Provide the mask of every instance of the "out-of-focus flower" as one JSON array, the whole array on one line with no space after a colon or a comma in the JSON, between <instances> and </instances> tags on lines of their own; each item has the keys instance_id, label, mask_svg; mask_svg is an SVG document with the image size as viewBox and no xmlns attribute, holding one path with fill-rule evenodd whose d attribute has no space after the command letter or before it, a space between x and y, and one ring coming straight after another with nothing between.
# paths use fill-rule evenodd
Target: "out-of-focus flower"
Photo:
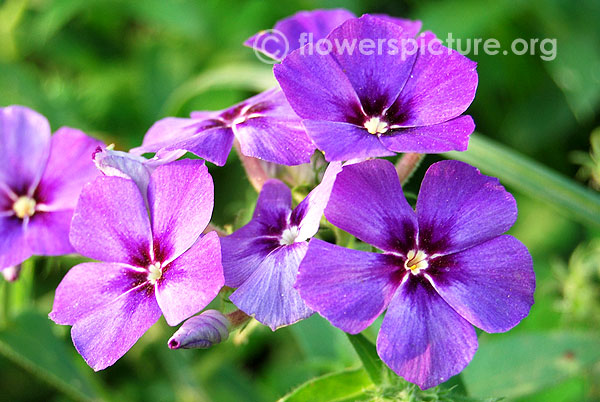
<instances>
[{"instance_id":1,"label":"out-of-focus flower","mask_svg":"<svg viewBox=\"0 0 600 402\"><path fill-rule=\"evenodd\" d=\"M132 153L139 154L153 152L185 150L220 166L225 164L235 138L239 143L242 154L267 161L285 165L296 165L309 162L315 147L305 131L299 118L290 106L279 88L264 92L222 111L210 112L193 112L190 118L165 118L155 123L146 134L142 146L131 150Z\"/></svg>"},{"instance_id":2,"label":"out-of-focus flower","mask_svg":"<svg viewBox=\"0 0 600 402\"><path fill-rule=\"evenodd\" d=\"M393 164L384 160L372 160L346 167L337 176L325 214L330 223L385 252L375 253L348 249L316 239L311 240L305 257L300 266L296 287L308 306L326 318L335 326L349 333L357 333L365 329L387 308L377 340L377 351L382 360L399 375L423 388L435 386L461 371L471 360L477 348L477 337L472 324L488 332L501 332L509 330L528 314L533 302L535 283L531 257L526 247L512 236L502 234L515 223L517 215L516 201L499 183L497 179L481 175L477 169L462 162L444 161L433 164L426 173L418 198L415 213L404 197Z\"/></svg>"},{"instance_id":3,"label":"out-of-focus flower","mask_svg":"<svg viewBox=\"0 0 600 402\"><path fill-rule=\"evenodd\" d=\"M329 165L321 183L293 210L290 189L282 182L274 179L267 181L260 192L252 220L231 235L221 239L223 251L223 265L226 285L237 289L230 297L231 301L244 312L274 330L280 327L294 323L312 314L293 287L300 262L304 256L308 247L306 240L316 234L337 173L341 170L341 163L334 163Z\"/></svg>"},{"instance_id":4,"label":"out-of-focus flower","mask_svg":"<svg viewBox=\"0 0 600 402\"><path fill-rule=\"evenodd\" d=\"M74 247L82 255L105 262L79 264L71 269L57 288L53 309L50 316L56 323L73 326L71 333L75 347L89 365L95 370L101 370L113 364L163 315L169 325L175 325L204 308L218 293L224 283L219 240L215 232L200 236L210 219L213 208L213 182L203 161L195 160L182 160L158 167L150 176L147 192L148 210L141 191L132 180L119 177L100 177L84 187L73 218L70 237Z\"/></svg>"},{"instance_id":5,"label":"out-of-focus flower","mask_svg":"<svg viewBox=\"0 0 600 402\"><path fill-rule=\"evenodd\" d=\"M69 227L75 206L83 185L98 175L91 159L93 151L102 143L73 128L62 127L52 137L49 124L45 117L30 109L20 106L8 106L0 109L0 269L17 265L33 255L53 256L75 252L69 241Z\"/></svg>"},{"instance_id":6,"label":"out-of-focus flower","mask_svg":"<svg viewBox=\"0 0 600 402\"><path fill-rule=\"evenodd\" d=\"M274 68L275 76L292 108L301 117L308 134L329 161L336 161L393 155L397 152L439 153L454 150L463 151L467 149L469 135L474 131L474 124L471 116L461 116L474 99L477 83L476 63L455 51L444 47L432 33L426 32L415 39L407 35L400 26L378 17L365 15L360 18L350 19L331 32L327 39L332 46L331 51L325 52L308 49L308 45L293 52ZM359 44L367 40L382 45L364 49Z\"/></svg>"}]
</instances>

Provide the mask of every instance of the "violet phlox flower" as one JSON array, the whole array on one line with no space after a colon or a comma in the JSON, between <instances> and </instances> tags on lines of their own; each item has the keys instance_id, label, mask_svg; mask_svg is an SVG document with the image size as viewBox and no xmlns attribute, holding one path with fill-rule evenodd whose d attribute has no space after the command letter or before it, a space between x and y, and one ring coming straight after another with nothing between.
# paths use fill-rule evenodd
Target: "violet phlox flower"
<instances>
[{"instance_id":1,"label":"violet phlox flower","mask_svg":"<svg viewBox=\"0 0 600 402\"><path fill-rule=\"evenodd\" d=\"M319 9L308 11L301 11L277 22L272 30L260 31L245 41L244 45L262 53L271 58L279 61L292 52L308 43L315 45L321 40L327 37L330 32L349 19L354 18L355 14L345 9ZM420 21L415 21L378 14L377 17L400 25L404 30L405 34L413 36L417 35L422 25Z\"/></svg>"},{"instance_id":2,"label":"violet phlox flower","mask_svg":"<svg viewBox=\"0 0 600 402\"><path fill-rule=\"evenodd\" d=\"M375 253L348 249L313 238L300 267L296 287L307 305L330 321L333 325L349 333L358 333L367 327L387 309L377 340L377 351L382 360L397 374L423 388L435 386L463 370L471 360L477 348L477 338L473 324L487 332L501 332L509 330L526 317L533 303L535 280L531 257L526 247L512 236L502 234L515 223L517 215L516 201L494 178L481 175L477 169L462 162L444 161L433 164L428 170L422 182L415 212L406 201L393 165L385 160L372 160L344 167L337 177L324 215L331 223L385 252Z\"/></svg>"},{"instance_id":3,"label":"violet phlox flower","mask_svg":"<svg viewBox=\"0 0 600 402\"><path fill-rule=\"evenodd\" d=\"M393 155L397 152L437 153L453 150L466 151L469 135L475 130L471 116L461 116L474 99L477 83L476 63L455 51L445 48L432 33L427 32L419 36L416 41L397 24L378 17L365 15L347 21L332 31L327 38L330 43L346 43L353 48L335 46L329 53L305 51L304 47L293 52L274 68L275 76L292 108L302 119L308 134L329 161L334 161ZM366 51L358 44L367 39L376 45ZM415 50L415 41L420 47Z\"/></svg>"},{"instance_id":4,"label":"violet phlox flower","mask_svg":"<svg viewBox=\"0 0 600 402\"><path fill-rule=\"evenodd\" d=\"M52 137L49 124L45 117L30 109L22 106L8 106L0 109L0 269L17 265L33 255L59 255L75 252L69 241L69 228L74 209L83 185L99 174L91 161L92 152L102 143L73 128L61 127Z\"/></svg>"},{"instance_id":5,"label":"violet phlox flower","mask_svg":"<svg viewBox=\"0 0 600 402\"><path fill-rule=\"evenodd\" d=\"M292 198L290 189L281 181L274 179L267 181L260 192L252 219L249 223L230 235L221 239L223 252L223 265L226 285L237 289L229 298L240 310L273 329L292 324L311 315L312 311L307 307L293 287L300 262L304 256L308 247L306 240L316 234L336 175L341 169L341 163L333 163L328 166L322 181L296 208L292 209Z\"/></svg>"},{"instance_id":6,"label":"violet phlox flower","mask_svg":"<svg viewBox=\"0 0 600 402\"><path fill-rule=\"evenodd\" d=\"M193 112L190 118L165 118L155 123L146 134L142 146L131 150L135 154L164 151L185 150L220 166L225 164L235 138L238 142L243 155L285 165L296 165L309 162L315 147L305 131L299 118L290 106L279 88L263 92L225 110L213 112Z\"/></svg>"},{"instance_id":7,"label":"violet phlox flower","mask_svg":"<svg viewBox=\"0 0 600 402\"><path fill-rule=\"evenodd\" d=\"M56 323L73 326L71 333L75 347L89 365L96 371L116 363L163 314L169 325L175 325L201 310L217 295L224 283L219 240L215 232L200 236L208 224L213 210L213 181L203 161L195 160L181 160L157 167L150 176L147 192L147 203L134 181L120 177L109 176L101 177L84 187L73 218L70 236L72 244L80 254L103 262L80 264L71 269L57 288L53 309L50 316Z\"/></svg>"}]
</instances>

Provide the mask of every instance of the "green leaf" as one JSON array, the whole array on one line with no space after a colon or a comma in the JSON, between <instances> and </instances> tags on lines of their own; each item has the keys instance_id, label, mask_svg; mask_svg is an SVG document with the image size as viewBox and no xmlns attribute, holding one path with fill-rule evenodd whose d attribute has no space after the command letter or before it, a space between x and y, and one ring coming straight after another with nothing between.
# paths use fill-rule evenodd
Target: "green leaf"
<instances>
[{"instance_id":1,"label":"green leaf","mask_svg":"<svg viewBox=\"0 0 600 402\"><path fill-rule=\"evenodd\" d=\"M479 350L472 361L462 374L463 379L470 395L478 397L493 396L503 396L513 398L531 394L547 388L578 374L589 365L600 360L600 340L595 333L556 332L554 333L527 333L504 336L497 340L487 341L488 336L481 336Z\"/></svg>"},{"instance_id":2,"label":"green leaf","mask_svg":"<svg viewBox=\"0 0 600 402\"><path fill-rule=\"evenodd\" d=\"M523 155L479 134L475 133L471 137L468 150L464 152L449 152L444 156L466 162L480 168L483 172L497 177L504 183L525 194L542 201L553 207L559 212L588 225L600 226L600 195L578 184L566 177Z\"/></svg>"},{"instance_id":3,"label":"green leaf","mask_svg":"<svg viewBox=\"0 0 600 402\"><path fill-rule=\"evenodd\" d=\"M368 373L362 368L358 369L349 369L315 378L303 384L279 400L279 402L299 402L303 401L320 402L328 402L357 401L368 397L364 391L374 388Z\"/></svg>"},{"instance_id":4,"label":"green leaf","mask_svg":"<svg viewBox=\"0 0 600 402\"><path fill-rule=\"evenodd\" d=\"M360 334L352 335L347 333L347 336L363 364L363 366L372 381L376 385L381 385L383 378L382 374L383 368L383 364L377 353L375 345L368 340L364 335Z\"/></svg>"},{"instance_id":5,"label":"green leaf","mask_svg":"<svg viewBox=\"0 0 600 402\"><path fill-rule=\"evenodd\" d=\"M72 361L72 356L66 349L65 345L52 333L50 320L46 316L33 312L27 312L20 315L5 328L0 331L0 353L25 369L58 389L74 400L87 401L97 398L89 379L82 375Z\"/></svg>"}]
</instances>

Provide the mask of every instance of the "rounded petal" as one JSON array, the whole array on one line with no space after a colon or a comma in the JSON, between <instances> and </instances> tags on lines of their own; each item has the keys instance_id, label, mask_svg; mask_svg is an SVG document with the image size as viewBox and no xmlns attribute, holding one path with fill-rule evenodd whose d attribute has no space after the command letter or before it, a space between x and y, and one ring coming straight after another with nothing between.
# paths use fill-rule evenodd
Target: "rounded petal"
<instances>
[{"instance_id":1,"label":"rounded petal","mask_svg":"<svg viewBox=\"0 0 600 402\"><path fill-rule=\"evenodd\" d=\"M358 333L370 325L386 308L399 284L399 279L395 273L402 262L395 256L348 249L316 239L312 239L305 257L300 265L297 281L295 285L307 305L331 322L335 326L348 333Z\"/></svg>"},{"instance_id":2,"label":"rounded petal","mask_svg":"<svg viewBox=\"0 0 600 402\"><path fill-rule=\"evenodd\" d=\"M274 67L274 74L293 110L301 117L305 119L344 122L350 122L355 121L363 115L360 101L352 85L338 63L329 55L321 55L304 47L297 50L286 57L283 62Z\"/></svg>"},{"instance_id":3,"label":"rounded petal","mask_svg":"<svg viewBox=\"0 0 600 402\"><path fill-rule=\"evenodd\" d=\"M355 90L367 116L378 115L394 103L411 74L418 52L409 52L405 48L408 37L399 25L386 20L369 15L363 15L362 17L348 20L333 31L326 39L335 47L330 56L337 62ZM341 46L345 44L349 45L345 49Z\"/></svg>"},{"instance_id":4,"label":"rounded petal","mask_svg":"<svg viewBox=\"0 0 600 402\"><path fill-rule=\"evenodd\" d=\"M0 269L10 267L21 263L33 255L33 253L26 238L26 234L21 220L13 216L0 216L0 247Z\"/></svg>"},{"instance_id":5,"label":"rounded petal","mask_svg":"<svg viewBox=\"0 0 600 402\"><path fill-rule=\"evenodd\" d=\"M156 285L156 298L168 324L172 326L177 324L195 314L208 305L217 295L224 284L223 268L221 261L221 250L218 237L216 232L210 232L198 240L191 248L168 265L165 269L161 278Z\"/></svg>"},{"instance_id":6,"label":"rounded petal","mask_svg":"<svg viewBox=\"0 0 600 402\"><path fill-rule=\"evenodd\" d=\"M39 181L47 162L50 150L50 137L51 133L49 124L46 118L40 114L28 108L21 106L9 106L0 109L0 181L6 185L18 195L32 194Z\"/></svg>"},{"instance_id":7,"label":"rounded petal","mask_svg":"<svg viewBox=\"0 0 600 402\"><path fill-rule=\"evenodd\" d=\"M377 351L382 360L398 375L424 389L432 387L442 383L463 370L471 360L477 349L477 338L474 328L445 302L428 283L415 278L409 278L397 291L388 308L377 339Z\"/></svg>"},{"instance_id":8,"label":"rounded petal","mask_svg":"<svg viewBox=\"0 0 600 402\"><path fill-rule=\"evenodd\" d=\"M527 315L534 302L535 278L532 259L526 247L514 237L504 235L455 254L441 257L434 262L435 268L430 275L432 284L445 301L464 318L474 325L488 332L504 332L515 326Z\"/></svg>"},{"instance_id":9,"label":"rounded petal","mask_svg":"<svg viewBox=\"0 0 600 402\"><path fill-rule=\"evenodd\" d=\"M312 311L306 305L298 293L293 287L298 272L298 268L308 248L308 243L301 242L290 245L279 247L268 255L250 277L230 296L230 300L239 308L247 314L253 316L257 320L275 330L280 327L292 324L311 315Z\"/></svg>"},{"instance_id":10,"label":"rounded petal","mask_svg":"<svg viewBox=\"0 0 600 402\"><path fill-rule=\"evenodd\" d=\"M317 41L325 37L335 28L348 19L354 17L354 14L347 10L343 9L330 9L324 10L301 11L287 18L281 20L276 23L272 32L283 36L284 40L270 41L266 42L262 41L264 34L262 31L254 35L245 41L244 45L250 47L267 55L277 60L281 60L288 54L297 49L310 39Z\"/></svg>"},{"instance_id":11,"label":"rounded petal","mask_svg":"<svg viewBox=\"0 0 600 402\"><path fill-rule=\"evenodd\" d=\"M98 371L112 365L128 351L137 341L161 316L161 311L154 296L154 292L145 286L141 286L125 293L110 303L92 311L90 314L79 320L74 324L71 333L74 345L77 350L89 366Z\"/></svg>"},{"instance_id":12,"label":"rounded petal","mask_svg":"<svg viewBox=\"0 0 600 402\"><path fill-rule=\"evenodd\" d=\"M444 47L432 32L426 32L418 40L420 46L418 54L408 80L394 104L387 113L395 123L405 127L425 126L441 123L458 116L466 110L474 99L478 81L478 76L476 70L476 63L456 51Z\"/></svg>"},{"instance_id":13,"label":"rounded petal","mask_svg":"<svg viewBox=\"0 0 600 402\"><path fill-rule=\"evenodd\" d=\"M148 190L148 198L152 223L152 232L154 237L155 259L164 263L181 255L194 244L209 223L214 205L214 187L212 178L203 161L190 159L173 162L159 167L152 173Z\"/></svg>"},{"instance_id":14,"label":"rounded petal","mask_svg":"<svg viewBox=\"0 0 600 402\"><path fill-rule=\"evenodd\" d=\"M76 206L82 187L100 174L93 163L93 153L99 147L103 146L102 142L88 136L79 130L63 127L52 136L50 154L47 165L38 187L36 194L39 198L39 202L44 204L44 209L53 211L64 210L73 210Z\"/></svg>"},{"instance_id":15,"label":"rounded petal","mask_svg":"<svg viewBox=\"0 0 600 402\"><path fill-rule=\"evenodd\" d=\"M370 14L373 16L396 24L403 28L403 35L410 37L415 37L421 30L422 26L422 22L418 20L412 20L394 17L388 15L382 14Z\"/></svg>"},{"instance_id":16,"label":"rounded petal","mask_svg":"<svg viewBox=\"0 0 600 402\"><path fill-rule=\"evenodd\" d=\"M438 153L452 151L466 151L468 146L469 136L473 133L475 126L473 119L469 116L461 116L443 123L427 126L399 129L393 130L386 135L380 137L382 144L388 149L397 152Z\"/></svg>"},{"instance_id":17,"label":"rounded petal","mask_svg":"<svg viewBox=\"0 0 600 402\"><path fill-rule=\"evenodd\" d=\"M276 179L269 179L263 186L259 195L253 215L253 219L262 223L265 229L264 235L276 235L280 234L291 212L291 208L292 198L290 189L282 182Z\"/></svg>"},{"instance_id":18,"label":"rounded petal","mask_svg":"<svg viewBox=\"0 0 600 402\"><path fill-rule=\"evenodd\" d=\"M102 261L126 263L144 267L150 262L152 239L152 234L145 202L136 184L131 180L118 177L106 177L98 177L95 181L84 186L71 223L70 240L75 250L84 256Z\"/></svg>"},{"instance_id":19,"label":"rounded petal","mask_svg":"<svg viewBox=\"0 0 600 402\"><path fill-rule=\"evenodd\" d=\"M52 310L49 316L55 323L63 325L72 325L96 310L111 303L146 280L146 275L125 264L105 263L82 263L70 269L57 287Z\"/></svg>"},{"instance_id":20,"label":"rounded petal","mask_svg":"<svg viewBox=\"0 0 600 402\"><path fill-rule=\"evenodd\" d=\"M417 231L417 220L414 212L404 197L399 179L392 163L384 160L370 160L361 163L344 166L342 172L338 174L325 213L326 218L334 225L347 232L352 234L363 241L386 251L393 251L403 254L414 248Z\"/></svg>"},{"instance_id":21,"label":"rounded petal","mask_svg":"<svg viewBox=\"0 0 600 402\"><path fill-rule=\"evenodd\" d=\"M30 218L27 228L26 234L28 244L34 255L56 256L76 252L71 244L69 238L70 227L73 214L73 210L62 210L64 211L43 212L39 212Z\"/></svg>"},{"instance_id":22,"label":"rounded petal","mask_svg":"<svg viewBox=\"0 0 600 402\"><path fill-rule=\"evenodd\" d=\"M376 135L369 134L365 128L353 124L324 121L304 120L303 123L309 135L316 145L318 149L322 150L327 161L345 161L355 159L364 159L374 157L378 157L391 156L395 154L384 146Z\"/></svg>"},{"instance_id":23,"label":"rounded petal","mask_svg":"<svg viewBox=\"0 0 600 402\"><path fill-rule=\"evenodd\" d=\"M429 254L451 254L484 242L506 232L514 223L517 217L517 209L516 202L512 195L506 191L496 178L484 176L474 167L462 162L446 160L432 164L424 176L417 202L417 212L419 224L419 245Z\"/></svg>"}]
</instances>

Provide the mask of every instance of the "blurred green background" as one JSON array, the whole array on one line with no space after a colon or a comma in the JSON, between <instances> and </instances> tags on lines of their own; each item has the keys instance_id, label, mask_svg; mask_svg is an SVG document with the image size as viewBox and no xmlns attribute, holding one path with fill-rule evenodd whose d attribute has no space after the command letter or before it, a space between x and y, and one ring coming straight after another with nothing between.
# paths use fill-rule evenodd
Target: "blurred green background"
<instances>
[{"instance_id":1,"label":"blurred green background","mask_svg":"<svg viewBox=\"0 0 600 402\"><path fill-rule=\"evenodd\" d=\"M557 38L557 58L543 62L539 55L468 55L478 62L479 87L470 111L480 133L584 185L598 188L600 173L600 131L596 136L596 154L590 152L590 136L600 123L600 1L547 0L482 2L478 0L406 1L372 0L329 1L115 0L11 0L0 2L0 106L23 104L47 116L54 130L63 125L77 127L123 151L140 144L145 132L156 120L166 116L186 116L190 111L225 108L273 84L271 66L260 62L241 42L259 30L272 27L277 20L304 9L344 7L356 13L375 12L423 20L423 26L444 39L449 31L456 38L497 38L505 49L515 38ZM101 373L93 373L73 349L68 328L55 325L47 319L57 284L70 267L81 261L76 256L57 259L36 258L25 264L20 280L14 283L0 282L0 401L59 401L96 399L138 401L273 401L314 376L361 365L344 335L318 316L274 333L259 326L245 336L205 351L170 351L165 344L174 331L161 319L117 364ZM508 334L480 334L480 349L462 377L471 396L507 398L522 401L600 401L600 244L598 227L551 205L526 186L503 181L517 198L521 216L511 232L528 246L534 258L537 277L536 303L529 317ZM234 153L225 168L210 167L216 182L215 224L240 226L251 212L256 198ZM426 167L440 156L428 156L406 190L415 193Z\"/></svg>"}]
</instances>

